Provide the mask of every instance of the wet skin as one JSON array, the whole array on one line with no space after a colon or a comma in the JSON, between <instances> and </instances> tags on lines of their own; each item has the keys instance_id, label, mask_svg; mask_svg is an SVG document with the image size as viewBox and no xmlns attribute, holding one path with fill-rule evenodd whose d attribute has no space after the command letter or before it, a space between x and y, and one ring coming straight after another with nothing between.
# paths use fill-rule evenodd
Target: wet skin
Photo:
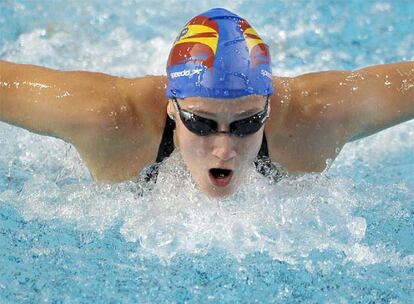
<instances>
[{"instance_id":1,"label":"wet skin","mask_svg":"<svg viewBox=\"0 0 414 304\"><path fill-rule=\"evenodd\" d=\"M138 172L155 161L166 120L168 101L165 96L166 76L152 76L130 79L89 72L64 72L31 65L23 65L0 61L0 120L40 134L60 138L74 145L96 180L117 182L135 178ZM332 71L306 74L296 77L273 77L275 93L270 100L271 114L264 127L271 159L281 164L290 174L300 174L306 172L320 172L326 168L328 159L334 160L342 148L347 142L370 135L389 127L414 118L414 61L374 66L355 71ZM176 118L178 138L185 162L203 192L212 190L204 174L208 166L225 165L234 166L235 172L228 189L220 189L225 196L236 188L243 169L260 147L263 130L249 138L238 139L223 135L215 135L210 138L198 138L188 132ZM223 129L232 121L239 107L227 107L219 100L214 104L190 99L182 102L182 107L189 110L195 106L212 112ZM200 163L200 159L188 153L196 145L198 153L207 157L209 163ZM255 106L262 107L259 100ZM245 107L253 107L253 102Z\"/></svg>"}]
</instances>

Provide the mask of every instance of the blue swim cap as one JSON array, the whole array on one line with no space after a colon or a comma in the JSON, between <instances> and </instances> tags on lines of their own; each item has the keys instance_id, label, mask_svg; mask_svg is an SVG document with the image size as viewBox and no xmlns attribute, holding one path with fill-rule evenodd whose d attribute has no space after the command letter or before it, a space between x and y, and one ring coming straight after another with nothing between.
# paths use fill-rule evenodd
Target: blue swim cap
<instances>
[{"instance_id":1,"label":"blue swim cap","mask_svg":"<svg viewBox=\"0 0 414 304\"><path fill-rule=\"evenodd\" d=\"M261 95L273 94L273 86L269 48L245 19L227 10L220 8L214 8L191 19L180 32L171 49L167 65L168 84L166 94L168 98L204 97L217 98L235 98L254 94Z\"/></svg>"}]
</instances>

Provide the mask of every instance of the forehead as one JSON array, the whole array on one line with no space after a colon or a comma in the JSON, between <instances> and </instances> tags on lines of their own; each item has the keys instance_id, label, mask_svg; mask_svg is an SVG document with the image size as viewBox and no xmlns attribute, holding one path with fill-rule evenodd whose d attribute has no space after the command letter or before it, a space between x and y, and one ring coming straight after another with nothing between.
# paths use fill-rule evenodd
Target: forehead
<instances>
[{"instance_id":1,"label":"forehead","mask_svg":"<svg viewBox=\"0 0 414 304\"><path fill-rule=\"evenodd\" d=\"M190 97L185 99L180 102L182 108L193 111L200 112L215 114L219 114L224 112L228 113L232 113L236 114L248 111L251 112L263 110L265 103L266 97L259 95L252 95L238 98L230 99L205 98L201 97Z\"/></svg>"}]
</instances>

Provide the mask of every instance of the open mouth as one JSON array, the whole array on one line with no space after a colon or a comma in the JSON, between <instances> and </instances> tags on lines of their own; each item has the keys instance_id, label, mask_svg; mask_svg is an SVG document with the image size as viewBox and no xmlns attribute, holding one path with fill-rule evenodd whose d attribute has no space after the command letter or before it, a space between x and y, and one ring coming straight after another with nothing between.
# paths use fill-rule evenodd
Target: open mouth
<instances>
[{"instance_id":1,"label":"open mouth","mask_svg":"<svg viewBox=\"0 0 414 304\"><path fill-rule=\"evenodd\" d=\"M219 187L223 187L227 186L230 182L233 174L233 171L228 169L217 168L213 168L209 170L209 175L211 180L213 184Z\"/></svg>"}]
</instances>

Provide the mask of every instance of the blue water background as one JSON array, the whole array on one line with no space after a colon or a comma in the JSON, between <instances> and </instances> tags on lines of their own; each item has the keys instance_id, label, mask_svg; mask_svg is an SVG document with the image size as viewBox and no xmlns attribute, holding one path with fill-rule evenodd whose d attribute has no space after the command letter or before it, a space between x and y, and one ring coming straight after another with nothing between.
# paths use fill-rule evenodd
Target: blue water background
<instances>
[{"instance_id":1,"label":"blue water background","mask_svg":"<svg viewBox=\"0 0 414 304\"><path fill-rule=\"evenodd\" d=\"M185 234L176 226L181 210L167 209L177 217L147 225L134 221L134 209L150 218L151 213L137 197L134 184L110 185L95 184L73 148L59 140L38 136L1 122L0 131L0 303L9 303L260 303L412 303L414 284L414 125L411 121L346 146L328 172L321 176L305 176L303 180L287 182L275 190L264 188L262 197L249 197L249 204L240 199L240 215L230 207L190 210L203 229L198 230L190 221ZM285 77L312 71L335 69L355 69L363 66L414 59L414 5L412 1L184 1L16 1L0 0L0 58L16 62L36 64L65 70L84 69L131 77L163 73L169 47L183 24L194 15L215 6L223 6L245 17L270 45L274 73ZM291 214L292 218L274 220L275 225L265 225L267 204L279 205L288 208L279 214ZM228 217L217 216L218 228L204 221L210 209L225 213ZM229 232L219 227L237 227L222 244L213 238ZM263 246L252 237L254 228L269 239ZM290 247L271 245L286 235ZM174 242L164 245L163 239L174 234ZM154 197L153 204L163 206L165 201ZM248 204L257 207L257 218L248 208ZM296 211L305 205L310 215ZM206 236L214 241L198 241Z\"/></svg>"}]
</instances>

